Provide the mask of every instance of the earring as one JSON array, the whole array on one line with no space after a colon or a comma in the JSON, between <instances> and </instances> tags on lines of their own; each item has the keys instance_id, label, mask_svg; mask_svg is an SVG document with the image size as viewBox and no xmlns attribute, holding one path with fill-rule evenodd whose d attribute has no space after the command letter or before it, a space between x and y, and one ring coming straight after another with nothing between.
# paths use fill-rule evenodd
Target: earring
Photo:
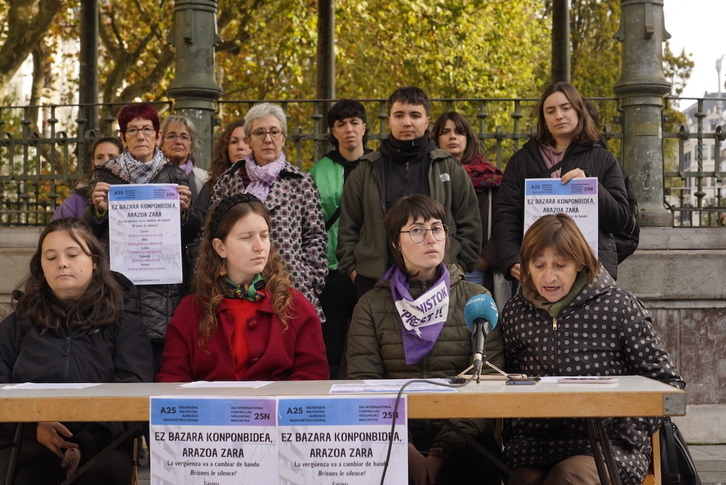
<instances>
[{"instance_id":1,"label":"earring","mask_svg":"<svg viewBox=\"0 0 726 485\"><path fill-rule=\"evenodd\" d=\"M226 258L223 258L221 268L219 274L221 276L226 276L227 274L226 262Z\"/></svg>"}]
</instances>

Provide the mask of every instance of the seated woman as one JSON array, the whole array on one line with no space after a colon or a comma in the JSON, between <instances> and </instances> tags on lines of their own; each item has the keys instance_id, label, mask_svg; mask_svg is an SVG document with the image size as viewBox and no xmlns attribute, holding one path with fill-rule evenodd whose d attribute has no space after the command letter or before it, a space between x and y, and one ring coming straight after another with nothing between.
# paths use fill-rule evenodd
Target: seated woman
<instances>
[{"instance_id":1,"label":"seated woman","mask_svg":"<svg viewBox=\"0 0 726 485\"><path fill-rule=\"evenodd\" d=\"M636 297L617 287L612 277L602 267L574 221L566 214L551 214L539 218L524 235L521 252L521 294L512 298L504 308L501 325L504 336L507 371L537 376L570 375L641 375L681 388L686 386L652 328L650 316ZM585 421L581 419L517 419L508 421L505 427L504 461L530 484L587 484L600 483L589 443ZM623 484L641 484L647 471L651 452L650 437L659 426L659 419L629 417L608 420L606 427ZM510 476L510 484L521 483Z\"/></svg>"},{"instance_id":2,"label":"seated woman","mask_svg":"<svg viewBox=\"0 0 726 485\"><path fill-rule=\"evenodd\" d=\"M109 270L108 261L99 242L92 234L90 228L78 219L64 218L51 222L41 234L36 251L30 260L30 275L25 279L24 291L17 301L14 312L0 324L0 382L7 383L133 382L150 381L152 376L152 356L150 344L134 301L134 287L126 278ZM123 432L123 423L76 423L43 422L26 424L14 481L15 485L60 483ZM132 464L131 447L122 445L110 452L73 483L82 484L126 484L130 482ZM124 287L131 297L125 298ZM11 430L3 428L4 434Z\"/></svg>"},{"instance_id":3,"label":"seated woman","mask_svg":"<svg viewBox=\"0 0 726 485\"><path fill-rule=\"evenodd\" d=\"M255 197L248 194L238 194L219 202L209 215L200 247L198 266L193 278L194 294L185 297L175 312L168 328L160 373L155 376L157 381L169 382L237 380L304 380L327 379L329 374L320 321L311 303L300 293L291 287L290 279L270 238L270 220L266 207Z\"/></svg>"},{"instance_id":4,"label":"seated woman","mask_svg":"<svg viewBox=\"0 0 726 485\"><path fill-rule=\"evenodd\" d=\"M428 196L418 194L401 198L392 205L385 218L384 224L389 249L395 263L375 286L360 299L354 311L348 337L348 379L400 378L441 378L456 375L467 369L471 361L472 349L471 335L463 316L463 307L472 296L488 292L484 287L465 281L463 272L454 264L443 264L448 242L448 228L442 223L446 215L441 204ZM414 484L460 484L465 483L500 484L498 471L440 421L412 420L409 424L409 481ZM494 439L493 420L453 419L461 429L498 455L498 447ZM429 324L412 327L403 321L401 313L440 292L447 292L447 297L424 314L417 310L411 310ZM495 366L503 363L501 334L496 327L486 339L486 356Z\"/></svg>"}]
</instances>

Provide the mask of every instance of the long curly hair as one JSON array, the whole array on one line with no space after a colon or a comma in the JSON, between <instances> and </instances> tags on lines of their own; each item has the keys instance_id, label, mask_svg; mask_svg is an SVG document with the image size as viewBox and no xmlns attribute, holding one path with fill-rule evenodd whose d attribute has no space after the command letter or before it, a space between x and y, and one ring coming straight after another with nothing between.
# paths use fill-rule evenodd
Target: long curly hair
<instances>
[{"instance_id":1,"label":"long curly hair","mask_svg":"<svg viewBox=\"0 0 726 485\"><path fill-rule=\"evenodd\" d=\"M224 277L219 275L223 265L223 260L215 250L212 243L214 239L225 240L237 222L252 213L262 216L270 227L269 213L263 203L250 194L238 194L221 200L208 214L205 225L204 236L200 245L197 269L193 277L192 286L202 313L199 325L199 333L202 338L201 345L214 333L218 325L216 312L225 295ZM265 281L265 289L266 297L271 297L273 309L280 319L285 330L295 309L292 298L290 277L273 243L270 243L270 252L262 276Z\"/></svg>"},{"instance_id":2,"label":"long curly hair","mask_svg":"<svg viewBox=\"0 0 726 485\"><path fill-rule=\"evenodd\" d=\"M44 333L48 330L56 331L62 326L67 326L72 322L85 326L100 326L119 322L123 312L123 289L113 276L103 247L96 238L87 224L77 218L63 218L51 222L40 235L36 251L31 258L29 265L30 272L21 284L20 288L24 288L22 294L16 289L17 302L14 309L19 319L27 318ZM47 236L55 231L67 231L69 235L93 261L94 267L90 283L78 300L61 300L55 296L44 275L42 265L43 244Z\"/></svg>"}]
</instances>

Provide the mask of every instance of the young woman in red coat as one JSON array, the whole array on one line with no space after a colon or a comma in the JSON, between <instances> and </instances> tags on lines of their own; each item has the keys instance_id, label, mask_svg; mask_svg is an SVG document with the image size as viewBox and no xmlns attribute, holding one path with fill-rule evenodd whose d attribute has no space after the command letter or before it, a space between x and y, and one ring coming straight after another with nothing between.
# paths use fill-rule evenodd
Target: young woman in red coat
<instances>
[{"instance_id":1,"label":"young woman in red coat","mask_svg":"<svg viewBox=\"0 0 726 485\"><path fill-rule=\"evenodd\" d=\"M270 221L266 207L254 195L238 194L221 201L208 216L193 282L195 293L184 298L176 310L168 328L160 373L156 375L156 380L164 382L254 380L305 380L328 379L329 374L320 321L311 303L290 285L290 278L269 238Z\"/></svg>"}]
</instances>

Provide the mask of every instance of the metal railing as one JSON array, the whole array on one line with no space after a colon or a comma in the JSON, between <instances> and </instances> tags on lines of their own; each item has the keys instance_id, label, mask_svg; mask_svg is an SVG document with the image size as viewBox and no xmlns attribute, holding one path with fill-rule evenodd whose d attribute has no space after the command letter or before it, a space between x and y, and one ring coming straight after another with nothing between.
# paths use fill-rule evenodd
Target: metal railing
<instances>
[{"instance_id":1,"label":"metal railing","mask_svg":"<svg viewBox=\"0 0 726 485\"><path fill-rule=\"evenodd\" d=\"M84 117L85 107L77 105L0 106L0 225L46 225L57 207L77 183L90 169L90 147L98 136L117 135L115 116L121 105L98 105L99 120L93 123ZM711 226L726 224L726 210L722 196L722 145L726 134L721 124L711 131L704 126L705 112L700 98L695 131L686 125L675 125L669 130L667 119L663 139L666 204L673 213L676 226ZM537 98L505 99L473 99L432 99L432 120L444 111L457 110L469 119L477 131L487 158L502 169L508 159L535 131ZM289 161L306 170L325 153L327 138L323 115L328 100L269 100L281 105L288 116L288 134L286 149ZM616 98L590 98L603 115L603 137L620 160L622 135ZM369 147L378 146L376 141L388 137L386 99L360 99L368 111ZM222 125L242 116L257 100L224 100L217 103L216 124ZM154 103L162 113L168 112L173 105L169 102Z\"/></svg>"}]
</instances>

